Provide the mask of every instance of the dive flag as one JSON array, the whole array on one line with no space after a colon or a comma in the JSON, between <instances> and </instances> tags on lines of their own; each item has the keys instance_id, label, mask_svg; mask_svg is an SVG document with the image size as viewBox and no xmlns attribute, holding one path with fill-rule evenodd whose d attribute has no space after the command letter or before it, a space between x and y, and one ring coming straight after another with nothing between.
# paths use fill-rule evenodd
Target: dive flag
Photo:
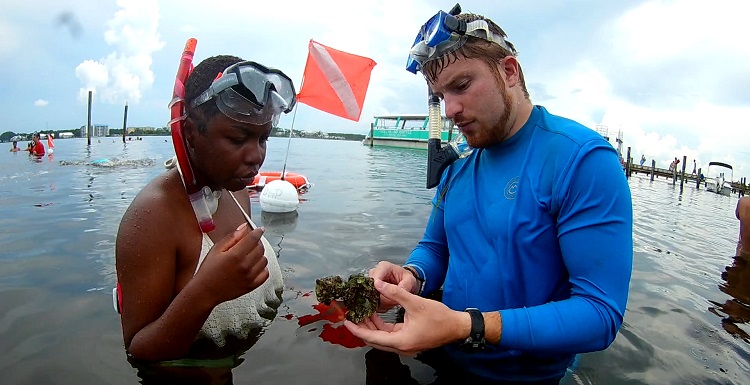
<instances>
[{"instance_id":1,"label":"dive flag","mask_svg":"<svg viewBox=\"0 0 750 385\"><path fill-rule=\"evenodd\" d=\"M369 83L371 71L376 64L372 59L340 51L321 44L311 39L309 43L309 51L303 76L303 83L300 91L297 96L298 101L325 112L355 121L359 121Z\"/></svg>"},{"instance_id":2,"label":"dive flag","mask_svg":"<svg viewBox=\"0 0 750 385\"><path fill-rule=\"evenodd\" d=\"M52 155L54 151L54 143L52 138L54 134L50 133L48 135L47 133L48 150L49 151L47 151L49 155Z\"/></svg>"}]
</instances>

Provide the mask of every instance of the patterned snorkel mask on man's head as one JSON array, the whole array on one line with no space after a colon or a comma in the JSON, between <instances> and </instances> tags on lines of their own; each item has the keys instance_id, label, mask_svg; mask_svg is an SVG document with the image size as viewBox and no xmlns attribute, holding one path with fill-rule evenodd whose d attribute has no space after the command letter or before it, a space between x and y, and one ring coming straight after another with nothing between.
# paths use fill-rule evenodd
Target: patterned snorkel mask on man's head
<instances>
[{"instance_id":1,"label":"patterned snorkel mask on man's head","mask_svg":"<svg viewBox=\"0 0 750 385\"><path fill-rule=\"evenodd\" d=\"M468 35L495 43L513 54L515 51L504 37L490 31L489 24L484 20L477 20L470 22L459 20L456 16L460 11L460 6L456 6L456 12L447 13L441 10L429 19L420 29L410 50L407 62L406 69L415 74L429 61L436 59L461 47L467 40Z\"/></svg>"},{"instance_id":2,"label":"patterned snorkel mask on man's head","mask_svg":"<svg viewBox=\"0 0 750 385\"><path fill-rule=\"evenodd\" d=\"M260 125L270 122L275 126L282 112L287 113L291 111L296 103L296 92L292 80L280 70L272 69L251 61L244 61L232 65L223 71L212 83L210 87L191 102L192 109L214 98L218 108L223 114L232 119L241 122Z\"/></svg>"}]
</instances>

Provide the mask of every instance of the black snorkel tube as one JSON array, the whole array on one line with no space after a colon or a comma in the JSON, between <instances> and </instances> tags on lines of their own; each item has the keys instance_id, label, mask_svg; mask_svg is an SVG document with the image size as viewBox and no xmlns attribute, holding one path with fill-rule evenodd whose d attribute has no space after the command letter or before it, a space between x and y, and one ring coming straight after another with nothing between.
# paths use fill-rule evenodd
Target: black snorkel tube
<instances>
[{"instance_id":1,"label":"black snorkel tube","mask_svg":"<svg viewBox=\"0 0 750 385\"><path fill-rule=\"evenodd\" d=\"M458 150L454 145L449 145L441 148L442 141L441 137L442 123L442 118L439 97L433 93L428 84L428 117L429 121L428 125L429 129L428 146L428 156L426 188L431 189L439 184L442 174L446 168L460 157ZM461 6L457 3L448 13L454 16L461 13Z\"/></svg>"},{"instance_id":2,"label":"black snorkel tube","mask_svg":"<svg viewBox=\"0 0 750 385\"><path fill-rule=\"evenodd\" d=\"M428 117L429 121L428 125L429 129L428 148L427 146L428 156L427 173L426 188L431 189L439 184L442 174L448 166L459 158L459 154L453 146L449 145L441 148L442 141L441 136L442 120L440 104L440 100L430 89L428 95L428 109L429 113Z\"/></svg>"}]
</instances>

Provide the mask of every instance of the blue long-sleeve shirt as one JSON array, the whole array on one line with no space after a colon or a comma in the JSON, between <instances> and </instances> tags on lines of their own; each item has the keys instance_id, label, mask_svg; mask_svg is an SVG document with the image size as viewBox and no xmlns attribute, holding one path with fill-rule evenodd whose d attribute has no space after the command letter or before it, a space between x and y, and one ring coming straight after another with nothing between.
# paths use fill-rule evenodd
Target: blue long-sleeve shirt
<instances>
[{"instance_id":1,"label":"blue long-sleeve shirt","mask_svg":"<svg viewBox=\"0 0 750 385\"><path fill-rule=\"evenodd\" d=\"M575 354L605 349L614 339L623 321L632 266L632 205L630 191L617 154L613 147L597 133L573 121L549 114L543 107L535 106L527 123L510 139L485 149L475 149L469 157L458 160L445 172L433 199L433 208L424 236L407 260L425 280L424 294L443 287L443 302L454 311L475 307L485 312L500 311L502 320L501 342L480 353L468 354L459 351L454 344L445 349L456 363L482 377L497 379L546 378L561 375Z\"/></svg>"}]
</instances>

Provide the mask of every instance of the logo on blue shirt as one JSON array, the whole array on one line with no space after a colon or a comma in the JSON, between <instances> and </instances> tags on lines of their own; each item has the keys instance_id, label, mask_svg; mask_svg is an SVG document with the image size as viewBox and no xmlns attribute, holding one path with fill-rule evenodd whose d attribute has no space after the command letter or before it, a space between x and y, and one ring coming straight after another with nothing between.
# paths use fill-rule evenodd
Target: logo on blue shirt
<instances>
[{"instance_id":1,"label":"logo on blue shirt","mask_svg":"<svg viewBox=\"0 0 750 385\"><path fill-rule=\"evenodd\" d=\"M518 176L513 178L508 182L508 183L505 188L504 193L505 198L509 200L514 200L516 195L517 190L518 188L519 178Z\"/></svg>"}]
</instances>

